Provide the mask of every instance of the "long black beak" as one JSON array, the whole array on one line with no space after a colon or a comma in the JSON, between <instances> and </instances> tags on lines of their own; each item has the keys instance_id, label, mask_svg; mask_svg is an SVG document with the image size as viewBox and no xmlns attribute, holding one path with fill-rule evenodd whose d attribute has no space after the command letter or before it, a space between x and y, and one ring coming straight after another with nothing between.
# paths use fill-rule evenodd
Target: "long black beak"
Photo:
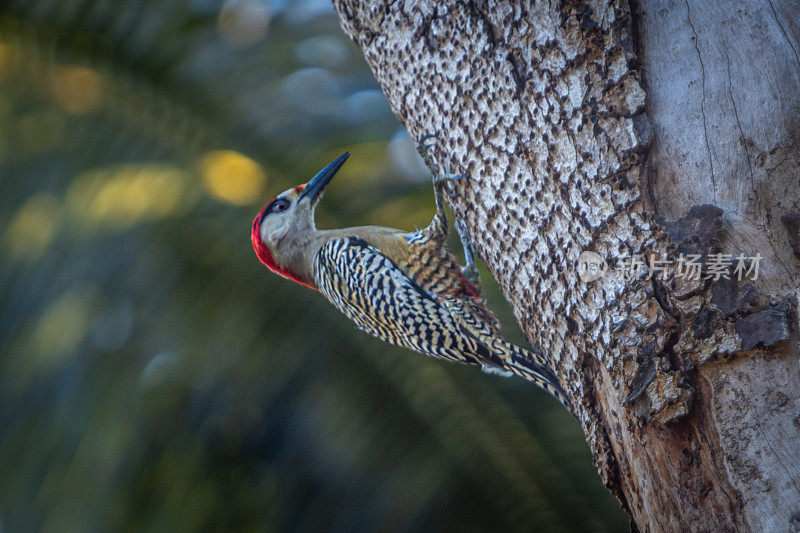
<instances>
[{"instance_id":1,"label":"long black beak","mask_svg":"<svg viewBox=\"0 0 800 533\"><path fill-rule=\"evenodd\" d=\"M329 164L315 175L307 184L300 196L299 201L308 196L313 204L318 199L320 194L326 186L348 158L351 153L346 152Z\"/></svg>"}]
</instances>

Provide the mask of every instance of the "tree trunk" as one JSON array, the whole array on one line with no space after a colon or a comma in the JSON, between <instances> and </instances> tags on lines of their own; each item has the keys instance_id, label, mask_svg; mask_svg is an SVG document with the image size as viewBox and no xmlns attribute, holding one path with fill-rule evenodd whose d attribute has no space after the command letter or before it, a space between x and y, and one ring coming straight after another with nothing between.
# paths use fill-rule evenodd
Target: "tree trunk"
<instances>
[{"instance_id":1,"label":"tree trunk","mask_svg":"<svg viewBox=\"0 0 800 533\"><path fill-rule=\"evenodd\" d=\"M787 1L713 3L695 0L626 2L434 1L371 2L334 0L345 30L359 45L392 106L413 137L437 133L440 164L451 172L469 172L469 178L452 185L450 201L456 217L465 223L479 253L502 288L530 341L545 350L572 399L602 477L642 530L798 530L800 526L800 371L797 326L800 238L800 3ZM673 274L660 281L645 270L627 279L614 270L639 254L645 263L666 256L672 269L679 254L701 253L708 268L718 253L732 254L731 278L693 280ZM576 271L581 251L597 252L612 269L595 281L581 281ZM734 269L737 255L761 256L758 279L738 282Z\"/></svg>"}]
</instances>

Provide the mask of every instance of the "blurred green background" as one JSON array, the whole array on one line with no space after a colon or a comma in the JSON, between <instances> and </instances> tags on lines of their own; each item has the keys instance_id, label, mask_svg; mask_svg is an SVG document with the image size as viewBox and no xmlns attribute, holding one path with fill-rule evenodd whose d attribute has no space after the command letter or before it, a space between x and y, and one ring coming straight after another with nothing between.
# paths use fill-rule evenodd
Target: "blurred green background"
<instances>
[{"instance_id":1,"label":"blurred green background","mask_svg":"<svg viewBox=\"0 0 800 533\"><path fill-rule=\"evenodd\" d=\"M317 213L320 227L373 223L409 229L427 224L433 212L430 180L404 130L393 116L358 49L344 35L327 0L6 0L0 9L0 473L0 531L208 530L329 531L504 530L627 530L627 518L600 483L577 423L554 400L521 380L488 376L473 368L441 362L389 346L358 332L318 294L269 273L252 253L249 232L252 218L274 194L305 180L344 149L354 155L333 182ZM498 311L510 341L526 344L494 281L483 271L489 305Z\"/></svg>"}]
</instances>

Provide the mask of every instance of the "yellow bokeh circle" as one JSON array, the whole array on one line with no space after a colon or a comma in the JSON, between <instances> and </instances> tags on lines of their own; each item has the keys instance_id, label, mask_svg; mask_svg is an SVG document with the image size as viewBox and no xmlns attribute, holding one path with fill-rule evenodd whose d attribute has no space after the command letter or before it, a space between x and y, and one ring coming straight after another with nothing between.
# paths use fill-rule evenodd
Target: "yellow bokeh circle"
<instances>
[{"instance_id":1,"label":"yellow bokeh circle","mask_svg":"<svg viewBox=\"0 0 800 533\"><path fill-rule=\"evenodd\" d=\"M204 185L211 194L217 198L230 203L240 205L250 204L259 199L266 182L266 176L264 170L257 162L238 152L231 150L218 150L207 153L201 158L199 166Z\"/></svg>"}]
</instances>

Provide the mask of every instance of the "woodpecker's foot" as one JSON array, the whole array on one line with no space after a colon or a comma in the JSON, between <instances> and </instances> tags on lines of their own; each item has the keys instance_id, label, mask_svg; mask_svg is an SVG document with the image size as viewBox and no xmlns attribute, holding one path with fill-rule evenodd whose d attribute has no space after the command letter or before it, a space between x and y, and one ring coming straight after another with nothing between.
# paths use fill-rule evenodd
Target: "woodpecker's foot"
<instances>
[{"instance_id":1,"label":"woodpecker's foot","mask_svg":"<svg viewBox=\"0 0 800 533\"><path fill-rule=\"evenodd\" d=\"M455 222L455 227L462 245L464 251L465 261L465 266L461 269L464 276L475 288L480 289L480 283L479 274L474 259L474 253L471 241L467 232L461 221L457 220Z\"/></svg>"},{"instance_id":2,"label":"woodpecker's foot","mask_svg":"<svg viewBox=\"0 0 800 533\"><path fill-rule=\"evenodd\" d=\"M431 139L436 139L436 134L427 134L420 138L417 144L417 150L426 165L431 173L431 174L435 176L439 174L439 169L437 163L432 154L431 149L436 145L436 141L429 143L425 142Z\"/></svg>"},{"instance_id":3,"label":"woodpecker's foot","mask_svg":"<svg viewBox=\"0 0 800 533\"><path fill-rule=\"evenodd\" d=\"M434 185L441 185L448 181L457 181L465 177L466 174L445 173L441 171L434 157L431 149L436 146L436 141L430 142L426 141L437 138L435 134L427 134L420 138L417 144L417 150L421 157L433 176L433 181Z\"/></svg>"},{"instance_id":4,"label":"woodpecker's foot","mask_svg":"<svg viewBox=\"0 0 800 533\"><path fill-rule=\"evenodd\" d=\"M425 141L436 137L436 134L427 134L422 136L419 140L417 144L417 148L421 155L431 147L436 143L431 143L430 145L426 145Z\"/></svg>"},{"instance_id":5,"label":"woodpecker's foot","mask_svg":"<svg viewBox=\"0 0 800 533\"><path fill-rule=\"evenodd\" d=\"M447 181L457 181L465 177L465 174L451 174L448 173L444 174L434 174L433 181L434 185L438 185Z\"/></svg>"}]
</instances>

